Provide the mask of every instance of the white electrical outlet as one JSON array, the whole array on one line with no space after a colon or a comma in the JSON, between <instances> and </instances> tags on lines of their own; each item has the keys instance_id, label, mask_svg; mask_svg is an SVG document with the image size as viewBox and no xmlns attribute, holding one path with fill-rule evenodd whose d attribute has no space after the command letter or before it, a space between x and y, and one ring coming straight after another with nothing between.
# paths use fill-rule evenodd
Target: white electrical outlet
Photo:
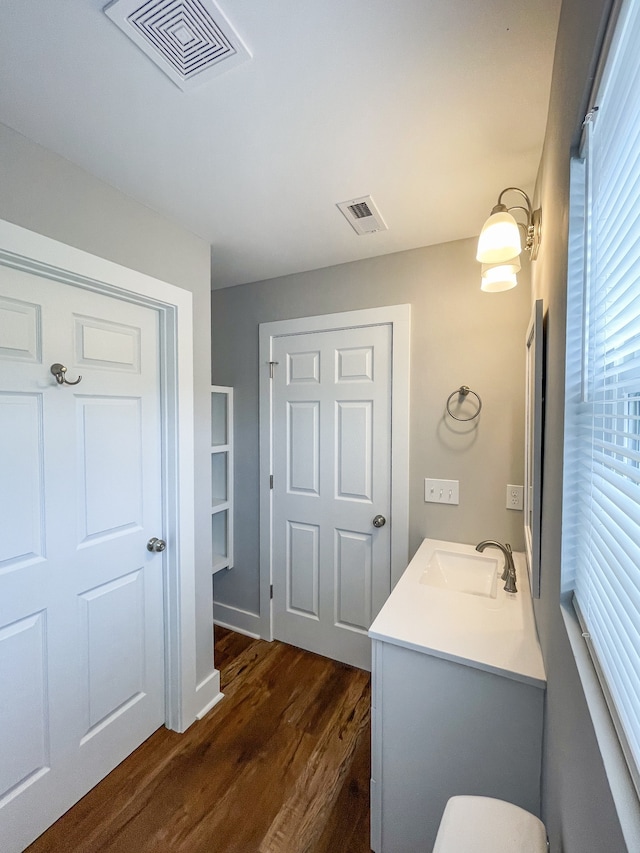
<instances>
[{"instance_id":1,"label":"white electrical outlet","mask_svg":"<svg viewBox=\"0 0 640 853\"><path fill-rule=\"evenodd\" d=\"M459 480L446 480L425 478L425 502L430 502L443 503L453 505L459 505Z\"/></svg>"},{"instance_id":2,"label":"white electrical outlet","mask_svg":"<svg viewBox=\"0 0 640 853\"><path fill-rule=\"evenodd\" d=\"M508 484L506 488L506 508L514 510L523 510L523 503L524 487L521 485L516 485Z\"/></svg>"}]
</instances>

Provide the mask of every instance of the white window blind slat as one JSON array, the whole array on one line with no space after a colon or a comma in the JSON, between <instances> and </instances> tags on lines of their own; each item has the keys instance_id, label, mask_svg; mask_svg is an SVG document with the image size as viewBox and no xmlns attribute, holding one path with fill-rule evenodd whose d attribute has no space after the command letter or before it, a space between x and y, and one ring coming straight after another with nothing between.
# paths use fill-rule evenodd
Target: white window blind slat
<instances>
[{"instance_id":1,"label":"white window blind slat","mask_svg":"<svg viewBox=\"0 0 640 853\"><path fill-rule=\"evenodd\" d=\"M621 158L621 171L607 174L597 172L593 187L597 193L607 193L608 197L606 205L600 197L593 209L594 222L598 225L601 257L609 264L615 255L617 247L628 242L628 234L635 232L635 222L631 220L624 223L622 230L619 229L617 212L631 202L637 189L638 173L638 158L637 149L639 133L632 141L634 148L634 152L625 152L626 156ZM622 171L628 176L624 183L618 179ZM622 259L618 256L618 262Z\"/></svg>"},{"instance_id":2,"label":"white window blind slat","mask_svg":"<svg viewBox=\"0 0 640 853\"><path fill-rule=\"evenodd\" d=\"M631 736L637 737L636 727L639 732L640 715L635 698L635 690L640 674L637 663L637 655L634 647L637 643L637 635L630 626L621 616L621 610L613 606L615 590L608 584L605 576L595 573L590 581L591 603L588 615L593 644L598 654L599 661L609 679L610 689L621 705L620 710L627 722L634 724Z\"/></svg>"},{"instance_id":3,"label":"white window blind slat","mask_svg":"<svg viewBox=\"0 0 640 853\"><path fill-rule=\"evenodd\" d=\"M622 555L615 546L615 540L607 540L599 535L600 531L596 530L593 540L593 547L595 551L593 568L595 576L604 576L609 578L608 585L616 588L616 599L619 598L621 612L629 613L631 618L630 625L630 632L638 634L638 628L633 620L638 606L638 590L635 584L632 571L626 555ZM608 560L613 559L615 568L613 572L605 571L599 571L596 558ZM640 659L638 663L640 669Z\"/></svg>"},{"instance_id":4,"label":"white window blind slat","mask_svg":"<svg viewBox=\"0 0 640 853\"><path fill-rule=\"evenodd\" d=\"M625 322L632 322L638 319L633 310L633 305L637 297L628 291L629 278L634 276L635 265L640 254L640 235L639 233L633 256L626 259L625 267L620 266L615 270L607 269L608 281L608 290L602 293L602 301L594 300L594 307L598 312L596 316L596 328L603 329L605 321L608 327L610 321L615 321L617 326ZM608 329L609 334L614 329ZM617 271L620 275L616 276Z\"/></svg>"},{"instance_id":5,"label":"white window blind slat","mask_svg":"<svg viewBox=\"0 0 640 853\"><path fill-rule=\"evenodd\" d=\"M595 452L606 446L610 448L608 455L598 456L594 451L592 475L591 481L592 486L597 476L606 478L608 474L618 473L622 476L637 484L638 480L637 470L633 466L629 466L628 462L623 459L615 459L616 450L619 456L623 456L622 449L613 445L605 445L594 435L594 441L593 446ZM597 492L593 491L592 500L597 500ZM619 490L623 489L624 483L619 483Z\"/></svg>"},{"instance_id":6,"label":"white window blind slat","mask_svg":"<svg viewBox=\"0 0 640 853\"><path fill-rule=\"evenodd\" d=\"M640 0L625 0L596 98L598 111L588 130L582 164L572 167L567 335L562 572L564 590L572 590L603 687L636 786L640 792L640 56Z\"/></svg>"},{"instance_id":7,"label":"white window blind slat","mask_svg":"<svg viewBox=\"0 0 640 853\"><path fill-rule=\"evenodd\" d=\"M635 191L638 178L638 159L637 148L640 132L636 129L632 138L627 140L629 147L619 153L619 162L615 169L600 170L597 177L597 189L601 193L595 212L600 231L601 247L605 258L609 257L617 241L624 240L627 228L633 230L633 221L626 223L621 233L618 229L616 211L629 202ZM623 172L628 178L626 182L619 181L619 176ZM600 116L598 122L605 121L606 117ZM639 105L634 105L630 110L637 109Z\"/></svg>"},{"instance_id":8,"label":"white window blind slat","mask_svg":"<svg viewBox=\"0 0 640 853\"><path fill-rule=\"evenodd\" d=\"M639 673L632 663L633 651L629 646L619 642L620 626L611 610L607 610L606 605L598 610L596 614L591 613L591 620L596 629L593 635L595 648L598 654L600 664L609 678L611 689L620 706L620 711L630 731L630 736L635 739L640 719L637 710L637 705L633 701L633 685L637 683Z\"/></svg>"},{"instance_id":9,"label":"white window blind slat","mask_svg":"<svg viewBox=\"0 0 640 853\"><path fill-rule=\"evenodd\" d=\"M607 608L605 600L602 607L592 617L592 622L598 630L594 634L596 646L601 664L605 667L608 674L613 674L617 677L609 679L614 683L613 689L623 708L625 717L636 724L640 719L636 706L633 701L633 686L637 681L640 675L633 662L634 654L629 642L620 644L619 639L621 627L613 612ZM620 682L622 689L616 686L616 682ZM598 589L596 584L593 589Z\"/></svg>"},{"instance_id":10,"label":"white window blind slat","mask_svg":"<svg viewBox=\"0 0 640 853\"><path fill-rule=\"evenodd\" d=\"M602 135L602 142L601 149L605 151L611 147L620 146L620 139L633 127L632 108L637 99L638 85L638 79L640 75L640 68L630 68L624 69L619 66L611 69L607 80L600 87L601 93L599 111L606 116L609 112L611 117L606 120ZM623 35L620 41L620 48L624 49L625 39ZM610 161L609 168L613 169L614 161Z\"/></svg>"}]
</instances>

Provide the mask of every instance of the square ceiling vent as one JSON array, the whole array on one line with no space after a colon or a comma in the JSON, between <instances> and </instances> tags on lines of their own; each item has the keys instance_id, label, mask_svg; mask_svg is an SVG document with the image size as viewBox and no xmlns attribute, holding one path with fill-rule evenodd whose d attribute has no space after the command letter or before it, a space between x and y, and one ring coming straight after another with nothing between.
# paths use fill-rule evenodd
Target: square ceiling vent
<instances>
[{"instance_id":1,"label":"square ceiling vent","mask_svg":"<svg viewBox=\"0 0 640 853\"><path fill-rule=\"evenodd\" d=\"M361 235L388 230L388 227L384 221L371 196L366 196L339 203L336 205L350 224L357 234Z\"/></svg>"},{"instance_id":2,"label":"square ceiling vent","mask_svg":"<svg viewBox=\"0 0 640 853\"><path fill-rule=\"evenodd\" d=\"M113 0L103 11L182 91L201 84L251 58L250 53L214 0L150 0L142 3L138 0Z\"/></svg>"}]
</instances>

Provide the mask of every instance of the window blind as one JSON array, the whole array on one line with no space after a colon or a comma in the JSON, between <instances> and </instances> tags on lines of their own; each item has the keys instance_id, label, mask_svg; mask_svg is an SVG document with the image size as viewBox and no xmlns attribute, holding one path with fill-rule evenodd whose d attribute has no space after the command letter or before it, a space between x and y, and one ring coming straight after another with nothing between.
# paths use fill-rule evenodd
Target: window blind
<instances>
[{"instance_id":1,"label":"window blind","mask_svg":"<svg viewBox=\"0 0 640 853\"><path fill-rule=\"evenodd\" d=\"M627 0L619 17L586 135L583 163L575 165L572 174L572 234L570 238L566 384L563 549L563 585L573 590L583 627L637 788L640 790L640 520L640 49L640 0Z\"/></svg>"}]
</instances>

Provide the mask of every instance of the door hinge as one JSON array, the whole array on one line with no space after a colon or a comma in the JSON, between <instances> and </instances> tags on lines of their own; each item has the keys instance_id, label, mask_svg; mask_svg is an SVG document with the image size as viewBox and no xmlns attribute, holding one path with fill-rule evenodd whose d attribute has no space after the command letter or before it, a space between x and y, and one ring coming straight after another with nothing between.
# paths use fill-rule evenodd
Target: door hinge
<instances>
[{"instance_id":1,"label":"door hinge","mask_svg":"<svg viewBox=\"0 0 640 853\"><path fill-rule=\"evenodd\" d=\"M269 363L270 375L270 379L274 379L274 367L280 363L276 361L270 361Z\"/></svg>"},{"instance_id":2,"label":"door hinge","mask_svg":"<svg viewBox=\"0 0 640 853\"><path fill-rule=\"evenodd\" d=\"M272 473L269 478L269 486L271 490L273 489L274 485L274 477Z\"/></svg>"},{"instance_id":3,"label":"door hinge","mask_svg":"<svg viewBox=\"0 0 640 853\"><path fill-rule=\"evenodd\" d=\"M270 598L272 601L273 597L273 584L271 584L270 587Z\"/></svg>"}]
</instances>

